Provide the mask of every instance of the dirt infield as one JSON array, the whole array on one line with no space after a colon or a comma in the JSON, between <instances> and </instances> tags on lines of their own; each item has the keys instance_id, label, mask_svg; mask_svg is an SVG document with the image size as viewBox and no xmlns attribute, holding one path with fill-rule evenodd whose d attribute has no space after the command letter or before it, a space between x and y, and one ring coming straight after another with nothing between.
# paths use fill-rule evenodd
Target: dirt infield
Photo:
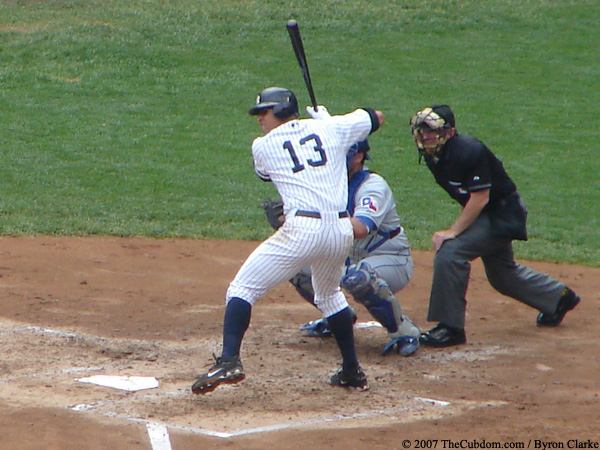
<instances>
[{"instance_id":1,"label":"dirt infield","mask_svg":"<svg viewBox=\"0 0 600 450\"><path fill-rule=\"evenodd\" d=\"M0 449L132 449L173 450L216 448L239 449L416 449L487 448L496 444L511 448L550 448L551 443L570 448L599 448L600 436L600 269L542 263L527 263L566 282L582 296L582 302L556 330L535 327L536 312L490 289L479 262L474 263L468 298L467 345L449 349L419 349L413 357L379 356L386 339L384 330L370 324L371 317L357 304L360 328L355 330L359 358L373 386L362 394L328 386L327 378L337 367L339 356L333 339L319 340L302 336L297 326L318 316L317 311L301 299L290 286L283 284L258 302L241 352L248 379L238 385L225 386L206 396L194 396L188 390L197 375L211 365L211 353L219 353L224 296L228 283L256 243L194 240L158 240L135 238L0 238L1 351L0 364ZM415 277L399 297L405 312L424 330L432 324L425 322L432 261L430 252L415 252ZM82 382L97 375L150 377L159 381L156 388L131 391Z\"/></svg>"}]
</instances>

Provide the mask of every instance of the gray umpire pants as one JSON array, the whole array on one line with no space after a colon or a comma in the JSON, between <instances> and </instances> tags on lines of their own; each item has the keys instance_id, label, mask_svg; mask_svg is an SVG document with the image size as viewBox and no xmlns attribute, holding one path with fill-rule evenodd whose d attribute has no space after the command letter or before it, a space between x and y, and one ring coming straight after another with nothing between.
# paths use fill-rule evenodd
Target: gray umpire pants
<instances>
[{"instance_id":1,"label":"gray umpire pants","mask_svg":"<svg viewBox=\"0 0 600 450\"><path fill-rule=\"evenodd\" d=\"M511 240L495 236L491 233L491 223L488 215L484 212L457 238L445 241L436 253L434 261L432 286L427 320L441 322L452 327L465 328L466 296L471 266L470 262L478 257L482 258L487 277L492 287L502 294L518 300L544 313L554 313L565 285L545 274L540 273L515 262Z\"/></svg>"}]
</instances>

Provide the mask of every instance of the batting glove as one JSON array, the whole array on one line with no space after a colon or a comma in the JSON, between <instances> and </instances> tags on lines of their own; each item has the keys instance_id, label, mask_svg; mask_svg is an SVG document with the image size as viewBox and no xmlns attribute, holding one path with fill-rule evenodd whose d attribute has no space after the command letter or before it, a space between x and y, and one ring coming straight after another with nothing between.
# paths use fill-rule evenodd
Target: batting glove
<instances>
[{"instance_id":1,"label":"batting glove","mask_svg":"<svg viewBox=\"0 0 600 450\"><path fill-rule=\"evenodd\" d=\"M309 106L306 107L306 110L309 116L314 119L326 119L331 117L325 106L319 105L318 104L316 112L313 107Z\"/></svg>"}]
</instances>

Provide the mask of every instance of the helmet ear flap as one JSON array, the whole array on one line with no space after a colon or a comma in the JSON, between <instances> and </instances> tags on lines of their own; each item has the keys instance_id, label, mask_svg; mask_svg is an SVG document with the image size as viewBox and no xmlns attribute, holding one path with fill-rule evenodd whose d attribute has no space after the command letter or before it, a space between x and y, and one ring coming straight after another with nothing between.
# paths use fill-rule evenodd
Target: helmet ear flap
<instances>
[{"instance_id":1,"label":"helmet ear flap","mask_svg":"<svg viewBox=\"0 0 600 450\"><path fill-rule=\"evenodd\" d=\"M273 107L273 114L278 118L283 119L287 118L293 114L290 107L289 102L285 102L287 103L281 103Z\"/></svg>"},{"instance_id":2,"label":"helmet ear flap","mask_svg":"<svg viewBox=\"0 0 600 450\"><path fill-rule=\"evenodd\" d=\"M282 101L273 107L273 114L278 118L282 119L286 119L294 115L298 115L299 112L298 107L298 103L296 98L294 94L290 91L288 91L285 101Z\"/></svg>"}]
</instances>

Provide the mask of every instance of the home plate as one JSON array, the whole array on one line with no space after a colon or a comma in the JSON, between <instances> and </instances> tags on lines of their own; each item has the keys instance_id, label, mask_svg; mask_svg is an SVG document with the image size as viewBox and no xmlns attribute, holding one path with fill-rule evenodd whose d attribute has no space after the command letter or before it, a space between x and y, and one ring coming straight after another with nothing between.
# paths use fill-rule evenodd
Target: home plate
<instances>
[{"instance_id":1,"label":"home plate","mask_svg":"<svg viewBox=\"0 0 600 450\"><path fill-rule=\"evenodd\" d=\"M359 329L375 327L381 327L383 326L379 323L375 321L369 321L367 322L362 322L356 323L354 327L355 329Z\"/></svg>"},{"instance_id":2,"label":"home plate","mask_svg":"<svg viewBox=\"0 0 600 450\"><path fill-rule=\"evenodd\" d=\"M158 380L154 377L127 376L96 375L75 380L84 383L89 383L112 388L128 391L135 391L155 388L159 386Z\"/></svg>"}]
</instances>

